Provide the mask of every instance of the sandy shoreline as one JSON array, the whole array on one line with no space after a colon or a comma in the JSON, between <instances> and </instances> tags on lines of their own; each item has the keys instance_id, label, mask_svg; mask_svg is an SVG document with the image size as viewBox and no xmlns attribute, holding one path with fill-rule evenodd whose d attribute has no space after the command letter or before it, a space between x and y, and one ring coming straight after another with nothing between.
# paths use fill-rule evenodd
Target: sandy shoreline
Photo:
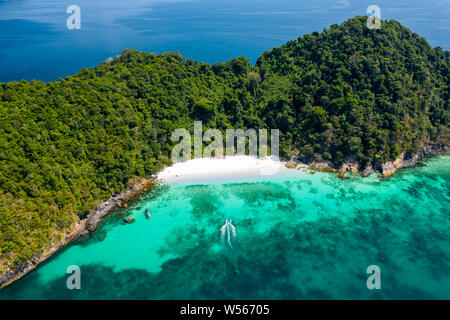
<instances>
[{"instance_id":1,"label":"sandy shoreline","mask_svg":"<svg viewBox=\"0 0 450 320\"><path fill-rule=\"evenodd\" d=\"M28 261L17 268L9 270L0 275L0 289L8 285L24 276L61 249L82 236L86 236L95 231L103 219L116 208L126 207L127 203L135 200L150 190L155 183L177 183L190 184L234 182L262 179L267 179L271 177L294 174L300 172L309 172L309 170L328 171L338 172L341 177L347 171L359 174L361 169L358 163L345 162L340 168L335 168L325 161L316 161L306 164L297 159L285 162L269 158L260 159L248 156L233 156L224 158L205 158L193 159L186 162L174 164L163 169L149 178L135 178L127 189L116 195L111 196L108 200L103 201L82 220L78 220L69 231L64 234L61 241L51 244L42 252L34 256ZM448 154L448 145L424 147L416 154L405 157L405 152L395 161L384 164L381 173L386 176L390 176L398 169L403 168L414 167L419 159L426 155ZM364 176L378 171L372 170L366 175L367 168L360 173Z\"/></svg>"},{"instance_id":2,"label":"sandy shoreline","mask_svg":"<svg viewBox=\"0 0 450 320\"><path fill-rule=\"evenodd\" d=\"M50 244L46 249L18 267L7 271L0 275L0 289L23 277L61 249L83 236L87 236L96 230L104 218L114 210L121 207L127 207L129 202L136 200L142 195L149 191L154 184L159 182L180 183L230 182L261 178L292 173L292 169L287 169L284 162L268 158L259 159L248 156L236 156L222 159L212 158L202 158L172 165L163 169L149 178L135 178L127 189L116 195L111 196L108 200L103 201L82 220L78 220L62 237L61 241Z\"/></svg>"},{"instance_id":3,"label":"sandy shoreline","mask_svg":"<svg viewBox=\"0 0 450 320\"><path fill-rule=\"evenodd\" d=\"M156 175L156 180L169 183L180 183L187 184L208 183L235 182L268 178L274 176L288 175L293 173L293 170L286 167L286 163L269 157L261 159L248 156L232 156L234 157L216 158L203 158L193 159L186 162L177 163L164 169ZM308 166L298 164L298 166L306 168Z\"/></svg>"}]
</instances>

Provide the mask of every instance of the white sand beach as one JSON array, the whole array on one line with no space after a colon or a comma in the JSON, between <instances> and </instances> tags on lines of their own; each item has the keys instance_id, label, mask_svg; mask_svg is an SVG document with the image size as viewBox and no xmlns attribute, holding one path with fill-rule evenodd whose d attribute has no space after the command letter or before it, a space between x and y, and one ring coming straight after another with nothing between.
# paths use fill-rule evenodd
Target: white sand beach
<instances>
[{"instance_id":1,"label":"white sand beach","mask_svg":"<svg viewBox=\"0 0 450 320\"><path fill-rule=\"evenodd\" d=\"M285 162L275 160L269 157L263 159L247 156L233 156L222 158L200 158L194 159L184 162L177 163L162 170L157 176L158 180L171 183L189 183L234 182L242 181L252 179L264 179L272 176L276 176L293 174L306 167L306 166L295 169L289 169L285 167Z\"/></svg>"}]
</instances>

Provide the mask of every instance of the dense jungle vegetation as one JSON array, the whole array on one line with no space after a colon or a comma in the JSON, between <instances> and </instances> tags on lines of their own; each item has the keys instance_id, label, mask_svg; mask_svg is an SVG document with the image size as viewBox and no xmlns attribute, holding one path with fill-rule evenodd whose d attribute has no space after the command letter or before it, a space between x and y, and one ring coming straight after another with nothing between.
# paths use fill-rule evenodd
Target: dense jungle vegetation
<instances>
[{"instance_id":1,"label":"dense jungle vegetation","mask_svg":"<svg viewBox=\"0 0 450 320\"><path fill-rule=\"evenodd\" d=\"M287 157L299 153L307 157L329 160L338 165L351 155L362 164L371 163L376 166L385 161L394 159L403 151L416 151L425 143L441 142L448 143L450 52L430 47L426 40L394 21L383 21L381 30L371 30L366 27L367 17L357 17L318 32L305 35L262 54L253 67L245 57L211 65L184 58L179 53L151 54L127 49L118 57L55 82L25 81L0 84L0 274L10 268L18 266L53 242L78 219L83 217L101 201L124 189L133 177L149 176L170 163L171 133L176 128L193 128L193 120L203 120L203 128L280 128L281 155Z\"/></svg>"}]
</instances>

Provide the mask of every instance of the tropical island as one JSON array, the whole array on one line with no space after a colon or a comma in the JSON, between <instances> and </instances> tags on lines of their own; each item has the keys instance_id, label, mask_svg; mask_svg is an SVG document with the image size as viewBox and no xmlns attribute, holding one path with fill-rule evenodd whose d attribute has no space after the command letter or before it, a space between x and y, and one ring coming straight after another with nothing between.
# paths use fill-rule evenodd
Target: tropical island
<instances>
[{"instance_id":1,"label":"tropical island","mask_svg":"<svg viewBox=\"0 0 450 320\"><path fill-rule=\"evenodd\" d=\"M430 47L426 40L393 20L383 21L380 31L366 28L367 17L357 17L318 32L305 35L262 54L253 67L245 56L212 65L187 59L177 53L153 54L130 50L93 68L83 69L77 74L54 82L28 81L0 83L0 286L6 285L30 270L61 247L85 232L94 230L99 220L89 215L96 210L104 215L113 207L149 189L153 183L150 177L171 163L170 152L174 144L169 138L176 128L193 128L194 120L202 120L204 128L269 128L280 128L280 154L284 160L300 161L318 169L359 172L365 175L377 171L386 176L391 175L397 168L413 166L421 156L449 152L449 101L450 51Z\"/></svg>"}]
</instances>

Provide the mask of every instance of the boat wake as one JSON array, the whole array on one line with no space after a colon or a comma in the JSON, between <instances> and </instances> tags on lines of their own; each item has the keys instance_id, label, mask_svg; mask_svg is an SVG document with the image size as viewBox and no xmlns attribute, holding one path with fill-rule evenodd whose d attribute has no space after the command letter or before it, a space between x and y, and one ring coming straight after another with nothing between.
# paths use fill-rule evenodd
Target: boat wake
<instances>
[{"instance_id":1,"label":"boat wake","mask_svg":"<svg viewBox=\"0 0 450 320\"><path fill-rule=\"evenodd\" d=\"M227 242L231 249L232 248L233 250L233 247L231 243L231 239L235 237L236 237L236 230L232 223L231 219L227 219L225 224L221 229L221 239L222 243L225 243L225 237L227 240Z\"/></svg>"}]
</instances>

